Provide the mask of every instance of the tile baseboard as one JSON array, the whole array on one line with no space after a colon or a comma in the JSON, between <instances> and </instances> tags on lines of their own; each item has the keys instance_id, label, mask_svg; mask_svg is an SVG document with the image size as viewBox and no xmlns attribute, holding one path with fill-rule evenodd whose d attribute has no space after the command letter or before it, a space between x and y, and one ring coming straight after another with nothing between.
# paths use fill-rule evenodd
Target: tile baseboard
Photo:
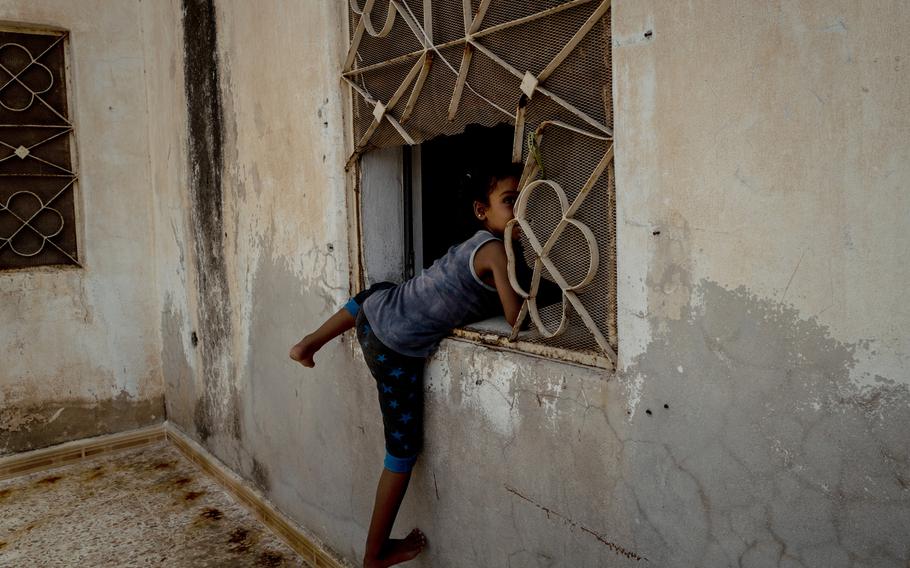
<instances>
[{"instance_id":1,"label":"tile baseboard","mask_svg":"<svg viewBox=\"0 0 910 568\"><path fill-rule=\"evenodd\" d=\"M82 460L129 449L136 448L166 441L165 423L153 426L124 432L72 441L45 448L23 452L0 458L0 480L3 480L78 462Z\"/></svg>"},{"instance_id":2,"label":"tile baseboard","mask_svg":"<svg viewBox=\"0 0 910 568\"><path fill-rule=\"evenodd\" d=\"M232 471L216 457L169 422L165 422L166 438L188 459L196 464L211 477L264 524L304 558L314 568L347 568L351 566L329 551L278 510L258 491L250 487L249 483Z\"/></svg>"},{"instance_id":3,"label":"tile baseboard","mask_svg":"<svg viewBox=\"0 0 910 568\"><path fill-rule=\"evenodd\" d=\"M271 530L304 558L307 563L316 568L350 568L352 565L339 558L279 511L261 494L204 448L168 421L151 427L67 442L50 447L0 457L0 481L62 466L103 455L164 442L170 442L188 459L197 465Z\"/></svg>"}]
</instances>

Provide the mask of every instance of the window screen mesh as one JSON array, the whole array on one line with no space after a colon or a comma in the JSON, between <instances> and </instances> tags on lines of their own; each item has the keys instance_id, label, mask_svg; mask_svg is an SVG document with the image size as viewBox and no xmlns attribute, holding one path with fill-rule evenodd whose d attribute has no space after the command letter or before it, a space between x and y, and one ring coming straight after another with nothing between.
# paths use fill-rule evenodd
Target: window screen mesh
<instances>
[{"instance_id":1,"label":"window screen mesh","mask_svg":"<svg viewBox=\"0 0 910 568\"><path fill-rule=\"evenodd\" d=\"M353 112L355 157L371 148L420 143L438 136L458 134L470 123L490 127L506 121L515 127L514 158L534 163L534 175L525 180L522 190L537 179L549 180L562 189L570 205L606 157L612 156L612 117L609 1L595 0L461 0L350 0L351 43L342 75L354 91ZM522 340L616 356L615 192L611 159L567 224L565 211L555 193L538 188L527 200L526 219L541 244L561 225L561 233L546 255L550 267L542 266L526 236L520 237L527 264L538 267L543 279L573 286L595 270L590 282L582 289L565 292L562 302L538 308L544 332L533 326L517 335ZM559 327L565 303L569 325L556 337L543 337ZM593 234L599 258L592 259L588 249ZM537 140L535 152L527 140Z\"/></svg>"},{"instance_id":2,"label":"window screen mesh","mask_svg":"<svg viewBox=\"0 0 910 568\"><path fill-rule=\"evenodd\" d=\"M582 282L590 270L594 269L593 277L588 284L574 293L602 337L615 349L616 307L615 225L614 178L612 163L609 163L585 196L571 218L590 230L594 237L598 254L596 259L592 258L588 238L576 224L567 224L547 256L565 282L572 287ZM569 207L574 203L612 144L610 140L597 139L557 124L549 123L540 129L539 158L533 158L543 169L527 181L547 180L557 185L563 192ZM527 207L523 217L539 243L544 244L557 228L566 212L554 189L548 186L538 186L527 197ZM522 340L546 343L574 350L597 351L602 349L592 331L581 318L578 309L569 302L569 322L567 331L558 337L544 338L538 329L527 332ZM541 320L549 331L556 331L561 318L562 303L540 308ZM533 267L538 256L528 239L528 231L523 230L519 238L526 263ZM546 281L557 282L550 270L542 266L541 275Z\"/></svg>"}]
</instances>

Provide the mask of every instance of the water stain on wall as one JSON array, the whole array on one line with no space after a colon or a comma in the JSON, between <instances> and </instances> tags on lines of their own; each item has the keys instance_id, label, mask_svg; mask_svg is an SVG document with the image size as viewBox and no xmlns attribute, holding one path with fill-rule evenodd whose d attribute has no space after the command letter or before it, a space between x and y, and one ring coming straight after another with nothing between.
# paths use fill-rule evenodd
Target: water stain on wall
<instances>
[{"instance_id":1,"label":"water stain on wall","mask_svg":"<svg viewBox=\"0 0 910 568\"><path fill-rule=\"evenodd\" d=\"M67 399L48 401L30 405L26 403L18 404L0 411L0 455L9 454L42 448L72 440L119 432L159 424L165 416L164 397L158 396L145 400L138 400L121 391L119 396L106 400Z\"/></svg>"},{"instance_id":2,"label":"water stain on wall","mask_svg":"<svg viewBox=\"0 0 910 568\"><path fill-rule=\"evenodd\" d=\"M195 376L189 362L189 356L184 345L185 328L182 324L183 316L176 311L172 298L168 296L165 300L161 316L162 344L161 356L162 364L162 372L165 380L167 395L165 399L168 420L181 426L184 430L189 430L194 424L193 409L193 401L197 398ZM200 416L200 422L204 424L204 420Z\"/></svg>"},{"instance_id":3,"label":"water stain on wall","mask_svg":"<svg viewBox=\"0 0 910 568\"><path fill-rule=\"evenodd\" d=\"M198 335L204 388L198 400L193 417L197 433L204 441L216 432L218 424L228 424L228 433L237 438L240 432L236 395L229 350L232 335L231 302L225 258L223 199L223 143L224 131L215 8L212 0L183 0L184 62L188 123L190 215L198 293ZM221 405L224 400L230 401L226 409Z\"/></svg>"},{"instance_id":4,"label":"water stain on wall","mask_svg":"<svg viewBox=\"0 0 910 568\"><path fill-rule=\"evenodd\" d=\"M251 473L254 483L260 488L267 492L270 490L270 481L268 471L265 465L260 461L255 458L252 458L252 464Z\"/></svg>"}]
</instances>

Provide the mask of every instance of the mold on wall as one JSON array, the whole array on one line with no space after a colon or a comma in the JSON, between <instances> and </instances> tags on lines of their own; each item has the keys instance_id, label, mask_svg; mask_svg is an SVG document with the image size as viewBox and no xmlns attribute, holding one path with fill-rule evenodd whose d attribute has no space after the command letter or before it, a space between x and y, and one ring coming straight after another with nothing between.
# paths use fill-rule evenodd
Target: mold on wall
<instances>
[{"instance_id":1,"label":"mold on wall","mask_svg":"<svg viewBox=\"0 0 910 568\"><path fill-rule=\"evenodd\" d=\"M185 251L187 266L162 257L158 259L164 277L163 358L168 383L170 419L254 484L299 504L299 490L286 474L301 469L300 440L306 436L299 421L301 399L314 400L295 374L288 374L287 347L305 331L308 321L330 314L348 291L346 251L344 193L341 117L341 98L334 76L321 73L337 48L299 42L301 26L338 30L342 12L331 5L315 8L288 1L261 7L242 3L180 2L185 34L197 35L197 26L207 27L208 38L193 37L196 46L184 45L179 59L195 61L184 66L188 114L209 114L202 122L190 120L186 126L188 201L170 188L160 188L159 221L172 227L173 238L159 239L162 249ZM199 73L218 79L207 86L188 86ZM301 57L301 50L318 53L320 57ZM181 206L189 212L183 220L175 210ZM218 213L203 209L217 200ZM200 177L201 163L213 174ZM162 172L172 184L174 170ZM211 288L203 291L202 272ZM263 36L260 25L274 30ZM218 136L218 145L205 137Z\"/></svg>"},{"instance_id":2,"label":"mold on wall","mask_svg":"<svg viewBox=\"0 0 910 568\"><path fill-rule=\"evenodd\" d=\"M223 121L215 7L212 0L185 0L183 4L184 70L188 124L188 160L191 230L198 298L198 335L204 388L197 399L193 417L196 430L204 441L217 430L225 430L238 439L240 435L240 424L229 352L232 332L231 305L225 256L222 174L223 170Z\"/></svg>"}]
</instances>

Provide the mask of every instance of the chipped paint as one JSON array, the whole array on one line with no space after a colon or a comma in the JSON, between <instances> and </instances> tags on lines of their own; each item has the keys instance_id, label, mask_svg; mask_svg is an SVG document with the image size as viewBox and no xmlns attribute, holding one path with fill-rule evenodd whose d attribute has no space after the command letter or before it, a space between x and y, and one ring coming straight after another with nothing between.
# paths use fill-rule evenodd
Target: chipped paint
<instances>
[{"instance_id":1,"label":"chipped paint","mask_svg":"<svg viewBox=\"0 0 910 568\"><path fill-rule=\"evenodd\" d=\"M480 414L486 425L502 436L511 436L520 425L520 416L514 406L513 383L519 379L519 366L507 357L497 359L484 357L467 367L468 372L460 381L460 394L462 405Z\"/></svg>"},{"instance_id":2,"label":"chipped paint","mask_svg":"<svg viewBox=\"0 0 910 568\"><path fill-rule=\"evenodd\" d=\"M123 390L119 395L108 399L57 399L34 402L21 401L0 410L0 455L37 449L73 440L140 428L162 422L165 416L165 409L163 396L149 400L136 400Z\"/></svg>"}]
</instances>

